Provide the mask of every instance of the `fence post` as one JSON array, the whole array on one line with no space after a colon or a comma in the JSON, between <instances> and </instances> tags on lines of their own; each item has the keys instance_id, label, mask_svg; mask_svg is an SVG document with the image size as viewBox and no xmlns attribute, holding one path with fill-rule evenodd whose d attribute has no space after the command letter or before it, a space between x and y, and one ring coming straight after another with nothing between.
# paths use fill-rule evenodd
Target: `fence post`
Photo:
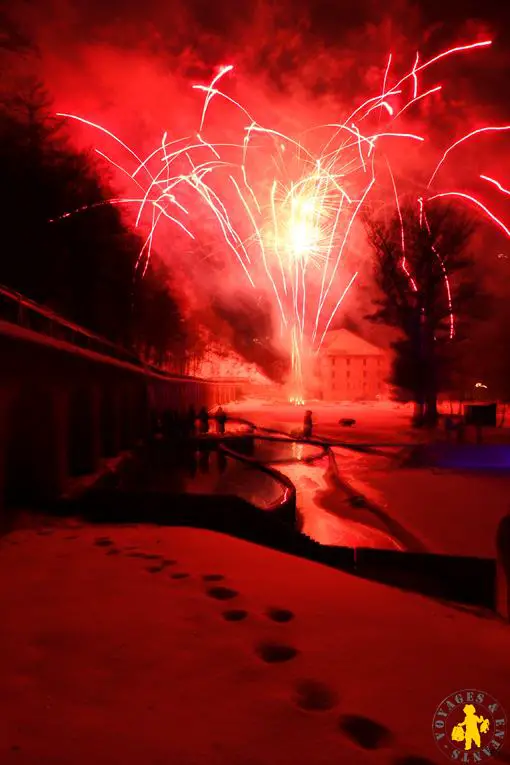
<instances>
[{"instance_id":1,"label":"fence post","mask_svg":"<svg viewBox=\"0 0 510 765\"><path fill-rule=\"evenodd\" d=\"M497 531L496 546L497 550L496 577L496 609L498 614L507 621L510 621L510 513L501 520Z\"/></svg>"}]
</instances>

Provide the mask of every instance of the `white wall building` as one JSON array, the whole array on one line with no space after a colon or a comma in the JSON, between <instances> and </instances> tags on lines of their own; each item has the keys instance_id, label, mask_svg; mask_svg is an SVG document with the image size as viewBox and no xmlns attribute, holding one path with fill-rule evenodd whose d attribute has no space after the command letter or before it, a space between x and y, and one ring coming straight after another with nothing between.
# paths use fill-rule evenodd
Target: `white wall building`
<instances>
[{"instance_id":1,"label":"white wall building","mask_svg":"<svg viewBox=\"0 0 510 765\"><path fill-rule=\"evenodd\" d=\"M328 400L374 400L378 397L386 397L388 392L387 379L389 372L389 358L387 353L344 328L328 332L323 343L319 360L319 375L322 398Z\"/></svg>"}]
</instances>

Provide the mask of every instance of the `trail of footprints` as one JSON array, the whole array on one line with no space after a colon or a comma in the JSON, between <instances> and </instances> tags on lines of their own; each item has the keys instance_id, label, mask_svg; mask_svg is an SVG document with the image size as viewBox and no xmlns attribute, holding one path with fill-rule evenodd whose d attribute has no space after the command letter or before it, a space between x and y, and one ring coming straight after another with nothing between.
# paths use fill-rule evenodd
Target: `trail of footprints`
<instances>
[{"instance_id":1,"label":"trail of footprints","mask_svg":"<svg viewBox=\"0 0 510 765\"><path fill-rule=\"evenodd\" d=\"M396 738L387 727L376 721L360 715L348 714L340 714L336 723L338 732L353 745L367 751L393 747ZM338 693L326 683L313 679L300 679L294 683L292 698L293 702L298 708L307 712L327 712L336 708L340 701ZM122 549L115 548L112 540L107 537L99 537L94 542L95 546L107 548L107 555L123 554L130 557L152 562L145 570L152 575L170 570L169 577L174 580L188 579L190 574L183 571L172 571L171 567L177 565L178 561L155 554L151 554L141 551L135 546L126 547ZM255 655L266 664L275 664L289 662L299 655L299 650L286 642L264 640L254 646ZM201 578L206 587L205 594L211 598L226 603L235 600L240 593L224 584L225 577L220 573L203 574ZM286 624L294 619L294 613L288 609L272 607L266 610L265 616L275 623ZM404 755L393 759L390 765L436 765L432 760L420 756ZM221 616L226 622L240 622L248 619L249 613L245 608L231 608L223 609Z\"/></svg>"}]
</instances>

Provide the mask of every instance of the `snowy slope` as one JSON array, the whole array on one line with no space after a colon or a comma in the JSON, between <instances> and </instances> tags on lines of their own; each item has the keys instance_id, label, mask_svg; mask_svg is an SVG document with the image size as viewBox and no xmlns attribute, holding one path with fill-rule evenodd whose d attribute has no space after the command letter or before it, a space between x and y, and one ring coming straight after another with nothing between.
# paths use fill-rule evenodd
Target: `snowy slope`
<instances>
[{"instance_id":1,"label":"snowy slope","mask_svg":"<svg viewBox=\"0 0 510 765\"><path fill-rule=\"evenodd\" d=\"M432 740L431 723L435 708L448 693L471 686L487 690L510 710L510 660L508 626L311 563L211 532L173 528L79 526L42 531L17 531L0 542L0 598L3 621L0 656L0 762L4 765L224 765L344 765L428 765L445 761ZM266 613L272 607L289 611L285 613Z\"/></svg>"}]
</instances>

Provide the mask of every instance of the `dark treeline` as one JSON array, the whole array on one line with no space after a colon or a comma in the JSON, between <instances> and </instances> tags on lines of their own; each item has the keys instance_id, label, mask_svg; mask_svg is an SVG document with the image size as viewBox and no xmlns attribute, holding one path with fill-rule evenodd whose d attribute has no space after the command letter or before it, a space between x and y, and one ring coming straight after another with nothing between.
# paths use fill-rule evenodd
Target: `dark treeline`
<instances>
[{"instance_id":1,"label":"dark treeline","mask_svg":"<svg viewBox=\"0 0 510 765\"><path fill-rule=\"evenodd\" d=\"M2 255L0 259L0 282L88 329L137 352L148 361L184 372L187 341L185 323L170 289L169 274L163 263L154 255L145 272L135 267L144 241L132 232L123 220L120 209L107 203L115 194L93 154L76 150L69 140L65 126L54 114L55 110L41 83L32 79L17 83L15 92L2 92L0 100L0 169L3 191L0 218L2 230Z\"/></svg>"}]
</instances>

